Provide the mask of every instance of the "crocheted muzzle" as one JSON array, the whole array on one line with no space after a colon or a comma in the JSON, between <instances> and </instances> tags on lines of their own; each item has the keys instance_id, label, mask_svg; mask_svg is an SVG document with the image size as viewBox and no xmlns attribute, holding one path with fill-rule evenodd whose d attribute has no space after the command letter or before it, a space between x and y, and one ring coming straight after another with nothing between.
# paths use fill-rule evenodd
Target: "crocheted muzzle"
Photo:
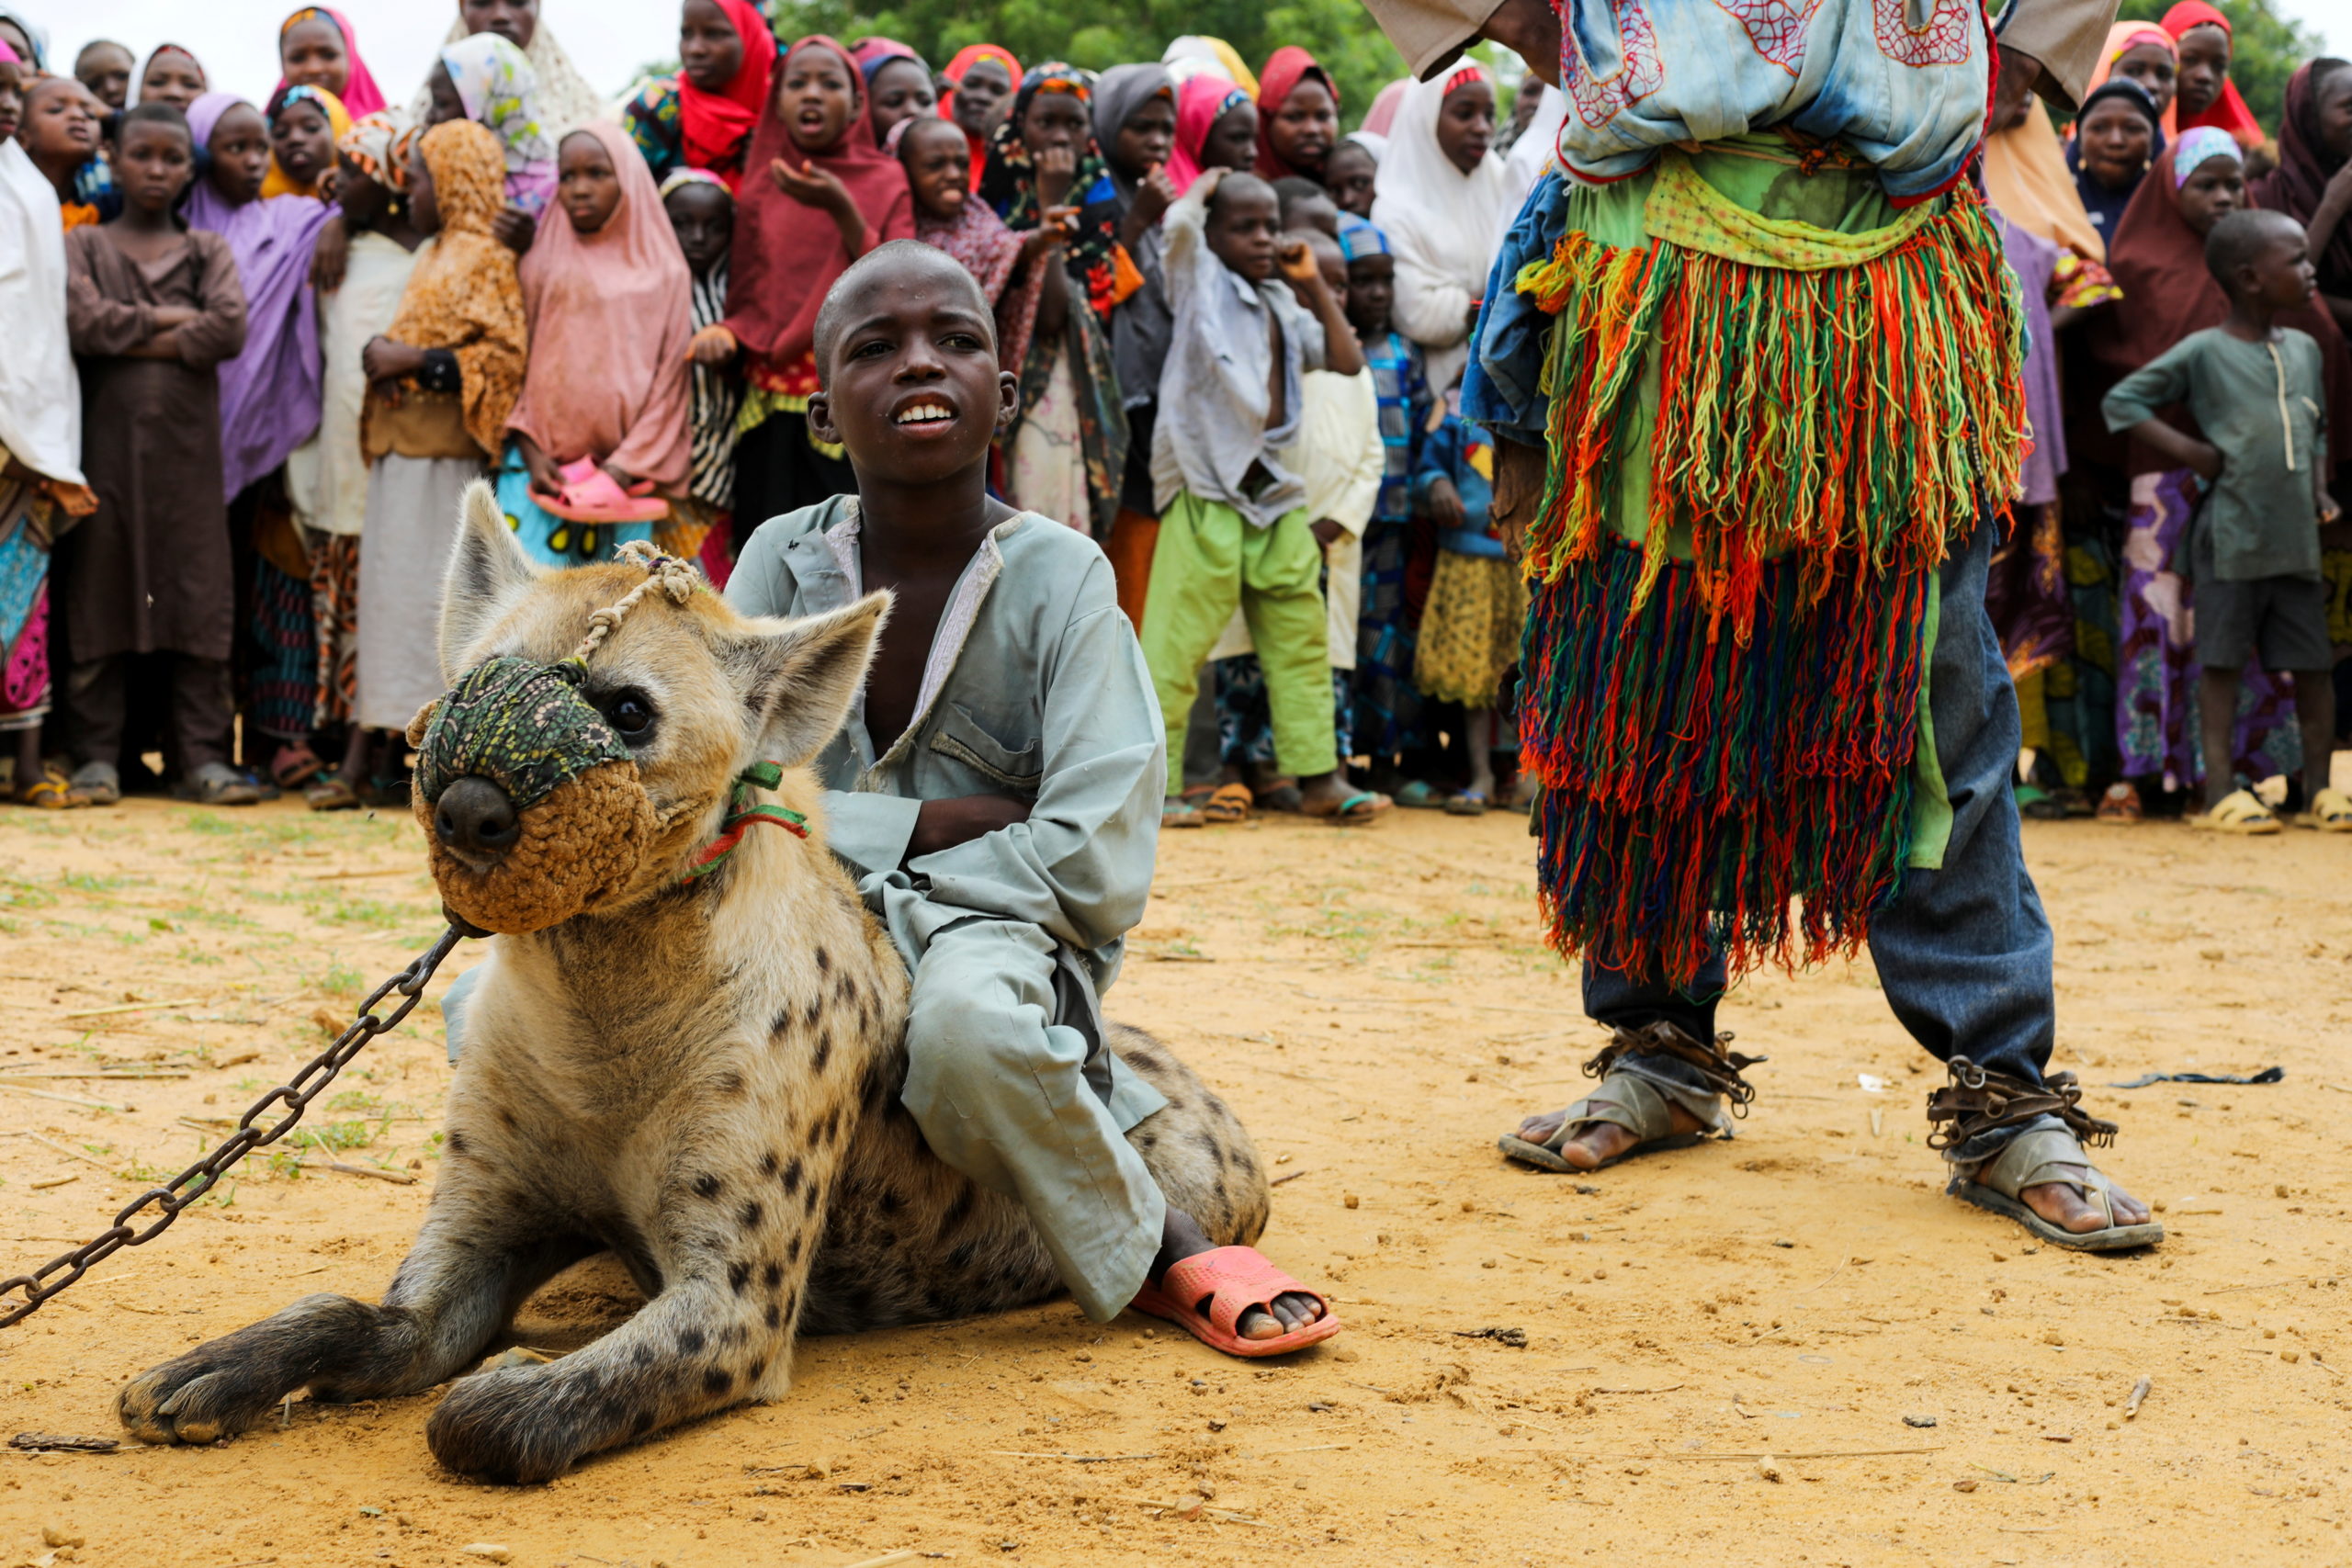
<instances>
[{"instance_id":1,"label":"crocheted muzzle","mask_svg":"<svg viewBox=\"0 0 2352 1568\"><path fill-rule=\"evenodd\" d=\"M611 904L627 890L658 834L658 820L629 750L582 693L586 663L579 656L550 664L512 657L492 659L467 672L447 694L413 720L408 737L419 748L412 807L426 831L431 868L448 911L488 931L516 934L537 931ZM503 794L514 810L519 831L511 845L493 854L460 853L438 808L449 789L462 780L483 781Z\"/></svg>"}]
</instances>

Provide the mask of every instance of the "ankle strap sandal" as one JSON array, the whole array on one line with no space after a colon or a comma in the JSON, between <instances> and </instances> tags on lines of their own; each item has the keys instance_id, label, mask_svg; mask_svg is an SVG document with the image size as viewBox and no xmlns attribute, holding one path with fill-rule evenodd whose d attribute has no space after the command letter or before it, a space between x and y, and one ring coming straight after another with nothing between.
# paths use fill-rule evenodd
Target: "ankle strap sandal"
<instances>
[{"instance_id":1,"label":"ankle strap sandal","mask_svg":"<svg viewBox=\"0 0 2352 1568\"><path fill-rule=\"evenodd\" d=\"M2057 1118L2074 1136L2097 1148L2109 1145L2120 1129L2116 1123L2093 1117L2080 1108L2081 1088L2071 1071L2047 1075L2039 1086L1976 1064L1963 1056L1954 1056L1948 1062L1951 1081L1931 1091L1926 1111L1932 1127L1928 1145L1951 1156L1951 1150L1965 1147L1984 1134L2027 1125L2045 1116Z\"/></svg>"},{"instance_id":2,"label":"ankle strap sandal","mask_svg":"<svg viewBox=\"0 0 2352 1568\"><path fill-rule=\"evenodd\" d=\"M1744 1116L1756 1093L1742 1075L1747 1067L1766 1062L1770 1058L1734 1052L1727 1048L1736 1036L1726 1031L1703 1043L1670 1022L1661 1021L1638 1028L1620 1026L1613 1031L1611 1043L1582 1066L1584 1076L1606 1079L1617 1064L1629 1055L1665 1055L1694 1070L1706 1084L1708 1092L1729 1100L1735 1116Z\"/></svg>"}]
</instances>

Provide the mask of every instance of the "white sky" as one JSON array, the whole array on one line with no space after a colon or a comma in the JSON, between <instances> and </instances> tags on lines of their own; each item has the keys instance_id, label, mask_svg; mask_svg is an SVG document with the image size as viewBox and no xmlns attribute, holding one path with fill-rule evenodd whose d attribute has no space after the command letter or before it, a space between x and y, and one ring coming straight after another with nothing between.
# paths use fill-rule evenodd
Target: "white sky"
<instances>
[{"instance_id":1,"label":"white sky","mask_svg":"<svg viewBox=\"0 0 2352 1568\"><path fill-rule=\"evenodd\" d=\"M60 69L68 69L82 44L93 37L107 37L128 44L141 60L155 43L168 39L187 46L206 64L212 84L261 101L277 82L276 28L296 0L16 0L50 29ZM662 0L542 0L542 22L552 28L586 78L601 92L616 96L629 85L638 65L675 53L676 6ZM415 90L455 11L454 0L345 0L341 6L359 34L363 53L390 102L402 103ZM2278 11L2320 33L2330 54L2352 58L2352 5L2346 0L2273 0Z\"/></svg>"}]
</instances>

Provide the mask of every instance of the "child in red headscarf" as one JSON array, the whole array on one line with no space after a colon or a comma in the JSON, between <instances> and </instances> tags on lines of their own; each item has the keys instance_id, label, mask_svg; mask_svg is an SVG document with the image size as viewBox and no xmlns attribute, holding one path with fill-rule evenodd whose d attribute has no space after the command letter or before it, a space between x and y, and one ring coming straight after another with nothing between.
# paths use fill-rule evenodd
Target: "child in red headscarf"
<instances>
[{"instance_id":1,"label":"child in red headscarf","mask_svg":"<svg viewBox=\"0 0 2352 1568\"><path fill-rule=\"evenodd\" d=\"M748 147L775 66L777 44L763 15L749 0L683 0L679 39L680 70L675 76L646 84L624 108L621 121L643 155L657 185L677 168L709 171L733 193L742 177Z\"/></svg>"}]
</instances>

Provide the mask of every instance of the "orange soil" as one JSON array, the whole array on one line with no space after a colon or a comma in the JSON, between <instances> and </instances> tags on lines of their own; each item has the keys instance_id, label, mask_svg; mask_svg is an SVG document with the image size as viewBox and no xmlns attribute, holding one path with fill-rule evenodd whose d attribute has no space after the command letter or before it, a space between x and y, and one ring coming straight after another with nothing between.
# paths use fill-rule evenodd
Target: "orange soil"
<instances>
[{"instance_id":1,"label":"orange soil","mask_svg":"<svg viewBox=\"0 0 2352 1568\"><path fill-rule=\"evenodd\" d=\"M1303 1278L1329 1282L1351 1329L1325 1349L1272 1366L1235 1363L1133 1315L1097 1327L1062 1303L998 1319L803 1343L794 1393L589 1462L544 1489L489 1488L439 1472L421 1440L433 1395L340 1409L297 1402L265 1428L213 1450L0 1456L0 1564L467 1564L490 1544L523 1565L922 1562L1531 1563L1657 1551L1744 1562L2120 1563L2344 1561L2346 1488L2346 1138L2352 1131L2352 841L2305 834L2239 842L2164 827L2030 826L2028 846L2060 934L2063 1057L2098 1087L2150 1069L2287 1067L2280 1086L2094 1088L2091 1103L2124 1124L2109 1168L2163 1208L2172 1238L2153 1256L2079 1258L1945 1198L1919 1108L1934 1075L1888 1015L1867 963L1753 983L1726 1010L1763 1091L1737 1142L1629 1162L1580 1183L1506 1166L1492 1143L1522 1112L1573 1099L1593 1046L1571 976L1539 943L1523 821L1406 815L1363 831L1281 820L1168 837L1157 898L1110 1010L1163 1034L1234 1101L1282 1179L1266 1250ZM232 1117L322 1044L322 1029L438 929L413 825L274 808L211 814L138 801L109 813L0 816L0 1273L48 1260L214 1136L180 1119ZM0 1337L8 1431L111 1435L114 1391L135 1371L313 1291L379 1292L426 1206L445 1065L432 1010L362 1057L308 1122L342 1147L254 1156L233 1189ZM525 1309L516 1341L558 1354L611 1326L635 1304L617 1269L586 1264ZM119 1064L187 1074L158 1082L45 1076ZM422 1177L408 1186L321 1170L328 1159ZM2135 1421L2120 1406L2141 1375L2154 1386ZM1521 1328L1525 1348L1471 1334Z\"/></svg>"}]
</instances>

